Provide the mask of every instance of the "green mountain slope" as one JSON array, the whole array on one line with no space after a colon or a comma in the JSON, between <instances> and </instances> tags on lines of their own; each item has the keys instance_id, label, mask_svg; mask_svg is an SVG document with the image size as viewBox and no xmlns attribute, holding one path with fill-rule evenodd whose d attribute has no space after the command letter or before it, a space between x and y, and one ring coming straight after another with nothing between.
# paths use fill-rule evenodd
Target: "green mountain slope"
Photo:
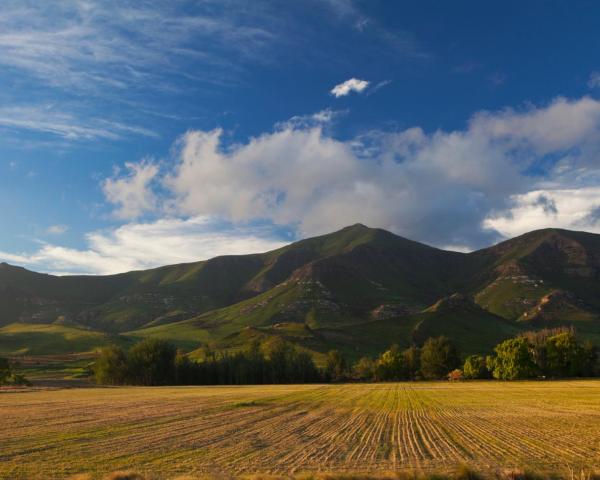
<instances>
[{"instance_id":1,"label":"green mountain slope","mask_svg":"<svg viewBox=\"0 0 600 480\"><path fill-rule=\"evenodd\" d=\"M376 352L394 342L405 345L422 341L428 336L444 334L455 340L465 352L486 351L499 341L522 330L572 324L588 338L600 339L600 235L552 229L535 231L470 254L443 251L387 232L358 224L330 234L303 240L264 254L219 257L205 261L108 276L54 277L0 263L0 326L18 323L70 328L85 332L120 334L124 338L153 336L169 339L189 351L209 342L221 348L238 349L252 340L281 336L319 355L334 347L354 356ZM7 344L6 333L0 330L0 340Z\"/></svg>"}]
</instances>

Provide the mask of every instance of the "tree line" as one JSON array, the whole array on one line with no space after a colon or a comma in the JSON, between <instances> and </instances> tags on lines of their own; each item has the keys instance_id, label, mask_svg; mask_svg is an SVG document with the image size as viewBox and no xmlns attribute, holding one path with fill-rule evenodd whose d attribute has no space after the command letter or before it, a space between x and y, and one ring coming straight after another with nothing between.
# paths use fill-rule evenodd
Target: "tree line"
<instances>
[{"instance_id":1,"label":"tree line","mask_svg":"<svg viewBox=\"0 0 600 480\"><path fill-rule=\"evenodd\" d=\"M201 361L194 360L164 340L146 339L125 350L121 347L113 346L103 349L92 370L97 383L117 385L190 385L265 384L367 381L431 380L448 378L452 380L492 378L506 380L537 378L588 377L599 375L598 351L590 342L581 343L572 330L562 328L530 332L504 341L496 346L491 356L470 355L463 361L459 351L449 339L443 336L427 339L422 346L411 346L403 350L395 344L375 358L363 357L352 365L338 349L328 352L324 366L318 368L310 354L279 338L271 339L265 343L253 342L246 350L234 353L218 352L205 346Z\"/></svg>"},{"instance_id":2,"label":"tree line","mask_svg":"<svg viewBox=\"0 0 600 480\"><path fill-rule=\"evenodd\" d=\"M169 343L163 340L148 338L134 345L126 351L122 347L114 346L104 348L92 368L96 383L115 385L142 385L146 386L167 385L203 385L309 383L326 381L321 370L317 368L312 357L309 353L300 350L290 343L277 338L263 344L254 341L247 350L235 353L217 352L205 347L202 361L195 361Z\"/></svg>"}]
</instances>

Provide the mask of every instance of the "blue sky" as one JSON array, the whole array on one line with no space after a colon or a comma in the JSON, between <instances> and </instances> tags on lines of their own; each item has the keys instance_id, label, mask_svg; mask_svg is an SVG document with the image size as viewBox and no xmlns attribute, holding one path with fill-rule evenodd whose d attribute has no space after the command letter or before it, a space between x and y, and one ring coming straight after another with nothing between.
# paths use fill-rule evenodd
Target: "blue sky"
<instances>
[{"instance_id":1,"label":"blue sky","mask_svg":"<svg viewBox=\"0 0 600 480\"><path fill-rule=\"evenodd\" d=\"M359 221L440 247L468 251L529 230L551 226L600 232L600 33L597 28L600 6L597 2L405 2L334 0L121 2L78 0L53 3L7 0L0 15L0 260L41 271L57 273L109 273L206 258L219 254L256 252Z\"/></svg>"}]
</instances>

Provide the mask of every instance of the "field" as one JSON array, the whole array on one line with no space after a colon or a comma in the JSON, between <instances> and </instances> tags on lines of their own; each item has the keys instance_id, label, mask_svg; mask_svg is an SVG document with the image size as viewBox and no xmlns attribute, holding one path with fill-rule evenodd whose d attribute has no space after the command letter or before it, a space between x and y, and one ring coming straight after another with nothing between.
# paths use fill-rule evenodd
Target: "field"
<instances>
[{"instance_id":1,"label":"field","mask_svg":"<svg viewBox=\"0 0 600 480\"><path fill-rule=\"evenodd\" d=\"M483 471L514 466L531 468L543 471L600 466L600 381L571 381L567 382L527 382L421 383L228 387L86 388L0 393L2 432L0 439L0 478L53 479L84 472L99 475L119 469L132 469L168 478L180 475L215 474L219 476L256 473L290 474L306 471L387 471L395 469L446 470L465 463Z\"/></svg>"}]
</instances>

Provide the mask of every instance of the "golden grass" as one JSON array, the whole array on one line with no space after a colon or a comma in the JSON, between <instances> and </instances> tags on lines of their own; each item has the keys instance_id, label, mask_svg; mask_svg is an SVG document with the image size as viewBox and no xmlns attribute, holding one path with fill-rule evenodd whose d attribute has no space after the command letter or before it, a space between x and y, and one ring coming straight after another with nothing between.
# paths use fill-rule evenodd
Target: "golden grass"
<instances>
[{"instance_id":1,"label":"golden grass","mask_svg":"<svg viewBox=\"0 0 600 480\"><path fill-rule=\"evenodd\" d=\"M373 478L405 472L448 472L465 463L480 471L507 471L505 478L519 480L522 467L543 472L589 472L600 465L600 381L591 381L527 382L418 383L220 387L108 388L49 390L0 394L0 478L21 479L59 479L70 478L101 479L115 471L135 471L149 479L178 478L229 478L236 475L287 476L328 478L326 472L346 473L348 478ZM586 480L578 475L572 475L573 480Z\"/></svg>"}]
</instances>

